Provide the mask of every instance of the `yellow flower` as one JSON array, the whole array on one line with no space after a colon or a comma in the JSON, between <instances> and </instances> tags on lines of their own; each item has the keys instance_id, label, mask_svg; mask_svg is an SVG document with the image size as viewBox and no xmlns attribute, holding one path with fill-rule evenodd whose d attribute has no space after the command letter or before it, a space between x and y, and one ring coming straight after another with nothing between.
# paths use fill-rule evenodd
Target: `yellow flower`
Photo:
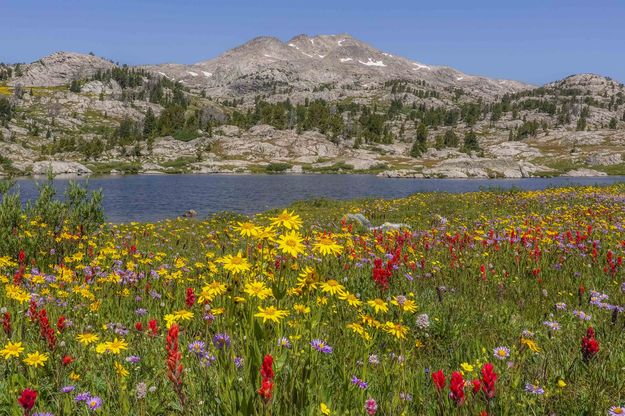
<instances>
[{"instance_id":1,"label":"yellow flower","mask_svg":"<svg viewBox=\"0 0 625 416\"><path fill-rule=\"evenodd\" d=\"M377 298L376 299L367 301L367 304L372 307L373 307L376 313L380 312L387 312L388 310L388 304L381 299Z\"/></svg>"},{"instance_id":2,"label":"yellow flower","mask_svg":"<svg viewBox=\"0 0 625 416\"><path fill-rule=\"evenodd\" d=\"M191 320L194 316L193 312L185 310L178 310L180 311L176 311L172 314L176 317L176 321L183 320Z\"/></svg>"},{"instance_id":3,"label":"yellow flower","mask_svg":"<svg viewBox=\"0 0 625 416\"><path fill-rule=\"evenodd\" d=\"M470 373L474 371L474 366L471 365L465 362L464 361L461 365L462 370Z\"/></svg>"},{"instance_id":4,"label":"yellow flower","mask_svg":"<svg viewBox=\"0 0 625 416\"><path fill-rule=\"evenodd\" d=\"M296 257L300 254L303 254L305 251L305 247L302 243L303 239L296 231L292 231L284 235L279 236L278 241L278 245L281 251L286 254Z\"/></svg>"},{"instance_id":5,"label":"yellow flower","mask_svg":"<svg viewBox=\"0 0 625 416\"><path fill-rule=\"evenodd\" d=\"M347 328L360 335L363 339L368 340L372 339L371 338L371 337L367 331L360 324L356 323L351 323L346 325Z\"/></svg>"},{"instance_id":6,"label":"yellow flower","mask_svg":"<svg viewBox=\"0 0 625 416\"><path fill-rule=\"evenodd\" d=\"M566 387L567 384L566 383L564 380L560 379L557 383L558 387L562 388Z\"/></svg>"},{"instance_id":7,"label":"yellow flower","mask_svg":"<svg viewBox=\"0 0 625 416\"><path fill-rule=\"evenodd\" d=\"M293 308L295 311L301 314L305 314L310 313L311 310L310 307L306 306L302 304L295 304Z\"/></svg>"},{"instance_id":8,"label":"yellow flower","mask_svg":"<svg viewBox=\"0 0 625 416\"><path fill-rule=\"evenodd\" d=\"M273 305L266 308L258 307L259 312L254 315L256 317L262 318L264 324L268 320L278 323L282 319L288 315L288 311L276 309Z\"/></svg>"},{"instance_id":9,"label":"yellow flower","mask_svg":"<svg viewBox=\"0 0 625 416\"><path fill-rule=\"evenodd\" d=\"M210 302L217 296L224 294L227 290L227 286L222 283L217 281L213 281L212 283L203 287L198 297L198 303Z\"/></svg>"},{"instance_id":10,"label":"yellow flower","mask_svg":"<svg viewBox=\"0 0 625 416\"><path fill-rule=\"evenodd\" d=\"M541 351L537 344L534 340L527 338L523 338L522 336L521 340L521 344L525 345L532 351L536 353L540 352Z\"/></svg>"},{"instance_id":11,"label":"yellow flower","mask_svg":"<svg viewBox=\"0 0 625 416\"><path fill-rule=\"evenodd\" d=\"M120 363L116 361L114 364L116 371L121 378L124 378L128 376L129 375L129 371Z\"/></svg>"},{"instance_id":12,"label":"yellow flower","mask_svg":"<svg viewBox=\"0 0 625 416\"><path fill-rule=\"evenodd\" d=\"M414 300L410 299L404 299L400 302L396 297L390 302L394 305L398 307L403 311L408 312L416 312L417 308L417 306Z\"/></svg>"},{"instance_id":13,"label":"yellow flower","mask_svg":"<svg viewBox=\"0 0 625 416\"><path fill-rule=\"evenodd\" d=\"M289 212L285 209L283 212L276 217L271 218L272 221L271 226L283 226L288 229L291 230L291 229L298 230L302 224L300 217L293 212Z\"/></svg>"},{"instance_id":14,"label":"yellow flower","mask_svg":"<svg viewBox=\"0 0 625 416\"><path fill-rule=\"evenodd\" d=\"M331 412L329 408L326 404L322 402L320 405L320 410L322 415L327 416L331 415Z\"/></svg>"},{"instance_id":15,"label":"yellow flower","mask_svg":"<svg viewBox=\"0 0 625 416\"><path fill-rule=\"evenodd\" d=\"M81 344L86 345L96 342L99 340L99 336L95 334L91 333L84 333L76 336L76 338Z\"/></svg>"},{"instance_id":16,"label":"yellow flower","mask_svg":"<svg viewBox=\"0 0 625 416\"><path fill-rule=\"evenodd\" d=\"M319 277L315 270L311 266L307 266L300 272L297 285L299 289L303 289L308 288L312 290L316 288Z\"/></svg>"},{"instance_id":17,"label":"yellow flower","mask_svg":"<svg viewBox=\"0 0 625 416\"><path fill-rule=\"evenodd\" d=\"M258 235L260 231L259 227L252 223L252 222L246 221L248 222L238 222L238 227L233 228L238 231L241 236L248 237L252 237Z\"/></svg>"},{"instance_id":18,"label":"yellow flower","mask_svg":"<svg viewBox=\"0 0 625 416\"><path fill-rule=\"evenodd\" d=\"M272 290L266 286L263 282L254 281L246 284L243 291L251 296L256 297L263 300L273 295Z\"/></svg>"},{"instance_id":19,"label":"yellow flower","mask_svg":"<svg viewBox=\"0 0 625 416\"><path fill-rule=\"evenodd\" d=\"M249 271L251 267L246 258L244 258L241 251L239 251L236 256L227 255L217 260L218 262L222 263L225 270L230 272L234 274L243 273L241 272Z\"/></svg>"},{"instance_id":20,"label":"yellow flower","mask_svg":"<svg viewBox=\"0 0 625 416\"><path fill-rule=\"evenodd\" d=\"M402 325L398 323L396 324L392 322L388 321L387 321L384 327L384 331L398 338L399 339L403 339L408 331L408 327Z\"/></svg>"},{"instance_id":21,"label":"yellow flower","mask_svg":"<svg viewBox=\"0 0 625 416\"><path fill-rule=\"evenodd\" d=\"M0 350L0 355L4 356L5 361L12 357L18 358L20 354L24 351L24 349L21 342L13 343L9 341L5 347L3 348L5 349Z\"/></svg>"},{"instance_id":22,"label":"yellow flower","mask_svg":"<svg viewBox=\"0 0 625 416\"><path fill-rule=\"evenodd\" d=\"M416 348L420 348L424 347L424 345L422 341L418 339L415 342L415 346Z\"/></svg>"},{"instance_id":23,"label":"yellow flower","mask_svg":"<svg viewBox=\"0 0 625 416\"><path fill-rule=\"evenodd\" d=\"M333 279L331 279L322 283L321 286L322 291L331 295L340 294L344 292L344 286L343 286L337 281Z\"/></svg>"},{"instance_id":24,"label":"yellow flower","mask_svg":"<svg viewBox=\"0 0 625 416\"><path fill-rule=\"evenodd\" d=\"M25 363L30 366L32 366L36 367L41 366L43 367L45 362L49 359L48 358L47 354L42 354L36 351L37 352L27 354L27 357L22 361Z\"/></svg>"},{"instance_id":25,"label":"yellow flower","mask_svg":"<svg viewBox=\"0 0 625 416\"><path fill-rule=\"evenodd\" d=\"M343 247L337 243L334 239L326 236L322 236L317 239L313 246L314 250L322 255L334 255L336 256L342 254Z\"/></svg>"},{"instance_id":26,"label":"yellow flower","mask_svg":"<svg viewBox=\"0 0 625 416\"><path fill-rule=\"evenodd\" d=\"M339 294L339 299L343 300L348 302L349 305L353 307L357 307L361 306L363 302L357 298L354 294L347 292L343 292L345 293Z\"/></svg>"},{"instance_id":27,"label":"yellow flower","mask_svg":"<svg viewBox=\"0 0 625 416\"><path fill-rule=\"evenodd\" d=\"M106 343L106 347L109 352L113 354L118 354L123 350L127 350L128 346L127 342L123 339L120 340L116 338L114 340Z\"/></svg>"}]
</instances>

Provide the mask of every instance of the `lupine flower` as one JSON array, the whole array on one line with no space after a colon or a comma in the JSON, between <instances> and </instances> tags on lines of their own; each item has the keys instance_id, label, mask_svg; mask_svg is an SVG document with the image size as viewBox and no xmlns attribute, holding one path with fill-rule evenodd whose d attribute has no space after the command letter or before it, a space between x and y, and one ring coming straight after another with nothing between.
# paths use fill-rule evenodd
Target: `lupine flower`
<instances>
[{"instance_id":1,"label":"lupine flower","mask_svg":"<svg viewBox=\"0 0 625 416\"><path fill-rule=\"evenodd\" d=\"M353 376L351 380L352 384L356 385L358 388L362 389L366 389L368 386L368 384L363 380L355 376Z\"/></svg>"}]
</instances>

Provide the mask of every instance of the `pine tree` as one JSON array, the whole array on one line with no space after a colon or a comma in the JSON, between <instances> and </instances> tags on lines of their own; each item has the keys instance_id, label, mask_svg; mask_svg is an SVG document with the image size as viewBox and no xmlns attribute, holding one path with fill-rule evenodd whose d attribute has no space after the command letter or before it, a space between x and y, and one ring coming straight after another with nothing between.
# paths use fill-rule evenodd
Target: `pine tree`
<instances>
[{"instance_id":1,"label":"pine tree","mask_svg":"<svg viewBox=\"0 0 625 416\"><path fill-rule=\"evenodd\" d=\"M471 130L465 134L464 139L464 144L463 148L465 152L473 151L477 151L481 150L479 144L476 133L472 130Z\"/></svg>"},{"instance_id":2,"label":"pine tree","mask_svg":"<svg viewBox=\"0 0 625 416\"><path fill-rule=\"evenodd\" d=\"M614 117L612 117L609 124L609 128L613 130L617 128L617 119Z\"/></svg>"}]
</instances>

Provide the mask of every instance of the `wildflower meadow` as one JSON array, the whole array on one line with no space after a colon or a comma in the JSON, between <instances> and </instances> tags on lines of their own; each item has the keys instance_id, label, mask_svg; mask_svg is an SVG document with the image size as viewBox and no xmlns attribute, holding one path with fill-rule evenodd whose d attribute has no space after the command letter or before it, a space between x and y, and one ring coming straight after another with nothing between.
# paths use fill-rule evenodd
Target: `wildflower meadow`
<instances>
[{"instance_id":1,"label":"wildflower meadow","mask_svg":"<svg viewBox=\"0 0 625 416\"><path fill-rule=\"evenodd\" d=\"M74 184L60 200L49 185L42 185L39 199L23 207L16 190L4 184L0 189L0 414L7 415L612 415L625 414L625 274L625 186L555 188L542 191L488 191L460 194L418 194L399 200L330 201L313 200L252 216L223 213L204 219L184 218L151 223L105 224L98 193L90 194ZM361 214L374 225L368 228L349 214Z\"/></svg>"}]
</instances>

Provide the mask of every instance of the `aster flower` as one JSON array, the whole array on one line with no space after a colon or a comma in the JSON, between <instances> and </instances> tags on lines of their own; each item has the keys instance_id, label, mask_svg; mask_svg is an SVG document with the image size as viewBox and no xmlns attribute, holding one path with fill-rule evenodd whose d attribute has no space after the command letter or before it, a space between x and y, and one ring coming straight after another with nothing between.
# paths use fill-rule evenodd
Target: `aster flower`
<instances>
[{"instance_id":1,"label":"aster flower","mask_svg":"<svg viewBox=\"0 0 625 416\"><path fill-rule=\"evenodd\" d=\"M82 401L86 401L91 398L91 394L88 392L82 392L84 393L80 393L75 397L75 401L78 402Z\"/></svg>"},{"instance_id":2,"label":"aster flower","mask_svg":"<svg viewBox=\"0 0 625 416\"><path fill-rule=\"evenodd\" d=\"M311 341L310 345L316 350L323 353L328 354L333 352L333 348L329 346L326 342L319 339L315 339Z\"/></svg>"},{"instance_id":3,"label":"aster flower","mask_svg":"<svg viewBox=\"0 0 625 416\"><path fill-rule=\"evenodd\" d=\"M75 388L76 387L72 385L68 385L63 387L59 390L63 393L67 393L72 392Z\"/></svg>"},{"instance_id":4,"label":"aster flower","mask_svg":"<svg viewBox=\"0 0 625 416\"><path fill-rule=\"evenodd\" d=\"M230 347L231 341L229 336L225 333L217 333L213 338L213 345L218 349L226 349Z\"/></svg>"},{"instance_id":5,"label":"aster flower","mask_svg":"<svg viewBox=\"0 0 625 416\"><path fill-rule=\"evenodd\" d=\"M502 360L505 359L510 356L510 352L509 348L503 346L499 346L501 347L498 347L493 350L494 354L493 354L495 358Z\"/></svg>"},{"instance_id":6,"label":"aster flower","mask_svg":"<svg viewBox=\"0 0 625 416\"><path fill-rule=\"evenodd\" d=\"M196 355L201 356L205 351L205 346L206 346L205 342L201 341L194 341L188 345L188 348L189 352L195 353Z\"/></svg>"},{"instance_id":7,"label":"aster flower","mask_svg":"<svg viewBox=\"0 0 625 416\"><path fill-rule=\"evenodd\" d=\"M554 321L545 321L542 323L550 329L550 330L557 331L560 329L560 325L558 322Z\"/></svg>"},{"instance_id":8,"label":"aster flower","mask_svg":"<svg viewBox=\"0 0 625 416\"><path fill-rule=\"evenodd\" d=\"M370 355L369 354L368 360L370 365L376 365L380 363L378 356L374 354Z\"/></svg>"},{"instance_id":9,"label":"aster flower","mask_svg":"<svg viewBox=\"0 0 625 416\"><path fill-rule=\"evenodd\" d=\"M138 356L132 355L130 356L129 356L125 359L126 361L127 362L135 364L140 362L141 358Z\"/></svg>"},{"instance_id":10,"label":"aster flower","mask_svg":"<svg viewBox=\"0 0 625 416\"><path fill-rule=\"evenodd\" d=\"M625 407L619 406L613 406L609 409L608 414L610 416L620 416L625 415Z\"/></svg>"},{"instance_id":11,"label":"aster flower","mask_svg":"<svg viewBox=\"0 0 625 416\"><path fill-rule=\"evenodd\" d=\"M291 348L291 344L289 339L285 337L282 337L278 339L277 345L284 348Z\"/></svg>"},{"instance_id":12,"label":"aster flower","mask_svg":"<svg viewBox=\"0 0 625 416\"><path fill-rule=\"evenodd\" d=\"M90 410L94 411L101 407L102 403L102 401L98 396L94 396L89 398L86 402L87 405Z\"/></svg>"}]
</instances>

